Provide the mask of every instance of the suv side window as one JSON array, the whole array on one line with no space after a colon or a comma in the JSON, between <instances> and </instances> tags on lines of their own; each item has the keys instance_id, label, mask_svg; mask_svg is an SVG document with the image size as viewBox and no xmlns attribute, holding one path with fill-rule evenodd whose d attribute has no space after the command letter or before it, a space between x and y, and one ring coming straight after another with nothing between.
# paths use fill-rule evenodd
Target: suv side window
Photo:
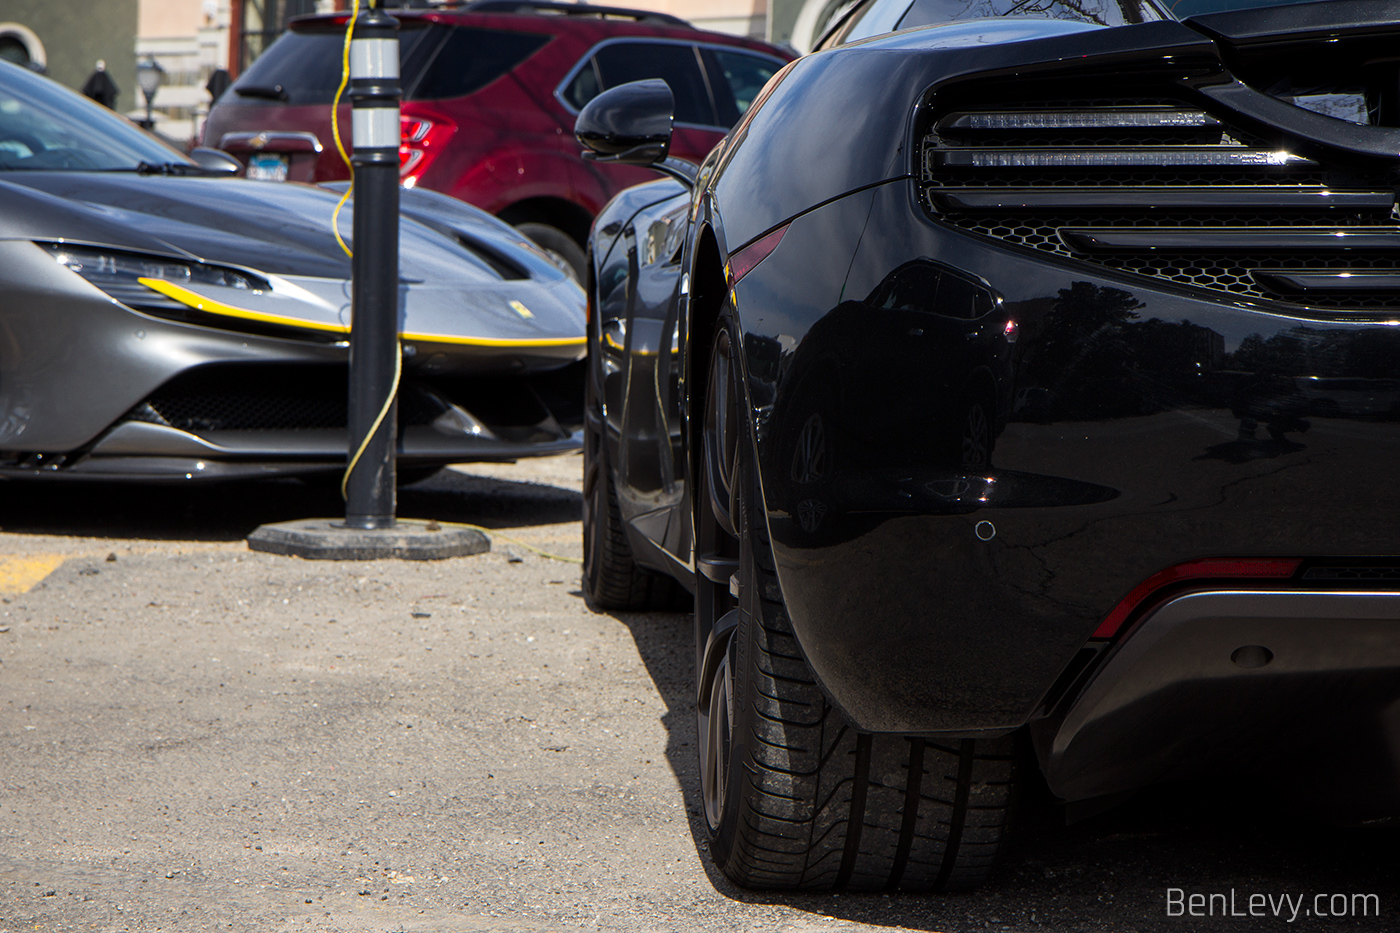
<instances>
[{"instance_id":1,"label":"suv side window","mask_svg":"<svg viewBox=\"0 0 1400 933\"><path fill-rule=\"evenodd\" d=\"M943 275L940 282L934 313L947 317L963 320L976 320L990 311L993 305L992 298L984 289L954 275Z\"/></svg>"},{"instance_id":2,"label":"suv side window","mask_svg":"<svg viewBox=\"0 0 1400 933\"><path fill-rule=\"evenodd\" d=\"M451 28L431 64L406 96L407 99L429 100L459 97L475 92L509 72L547 43L552 36L538 34L462 27Z\"/></svg>"},{"instance_id":3,"label":"suv side window","mask_svg":"<svg viewBox=\"0 0 1400 933\"><path fill-rule=\"evenodd\" d=\"M695 46L683 44L640 41L627 41L607 45L599 49L592 60L604 89L637 80L660 78L665 79L675 97L675 122L710 126L721 125L716 118L704 75L701 70Z\"/></svg>"},{"instance_id":4,"label":"suv side window","mask_svg":"<svg viewBox=\"0 0 1400 933\"><path fill-rule=\"evenodd\" d=\"M886 280L883 295L876 295L876 306L882 310L927 312L936 310L942 314L942 308L937 305L935 296L942 297L939 293L941 273L937 266L923 262L912 262L897 271Z\"/></svg>"},{"instance_id":5,"label":"suv side window","mask_svg":"<svg viewBox=\"0 0 1400 933\"><path fill-rule=\"evenodd\" d=\"M595 61L591 56L564 91L563 96L567 103L576 109L581 110L584 106L601 92L602 88Z\"/></svg>"},{"instance_id":6,"label":"suv side window","mask_svg":"<svg viewBox=\"0 0 1400 933\"><path fill-rule=\"evenodd\" d=\"M785 63L768 57L740 51L707 47L702 50L721 126L732 127L740 119L766 84Z\"/></svg>"}]
</instances>

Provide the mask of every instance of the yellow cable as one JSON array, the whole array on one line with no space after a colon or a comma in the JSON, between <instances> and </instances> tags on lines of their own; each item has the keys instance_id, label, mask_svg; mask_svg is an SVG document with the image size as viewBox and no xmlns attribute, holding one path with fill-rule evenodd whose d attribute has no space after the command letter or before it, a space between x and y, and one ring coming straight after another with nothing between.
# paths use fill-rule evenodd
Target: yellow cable
<instances>
[{"instance_id":1,"label":"yellow cable","mask_svg":"<svg viewBox=\"0 0 1400 933\"><path fill-rule=\"evenodd\" d=\"M581 559L551 553L517 539L500 533L500 532L477 525L466 523L455 523L467 528L480 531L490 537L496 537L526 549L549 559L577 564L584 563Z\"/></svg>"},{"instance_id":2,"label":"yellow cable","mask_svg":"<svg viewBox=\"0 0 1400 933\"><path fill-rule=\"evenodd\" d=\"M342 77L332 105L332 128L335 145L343 161L350 173L350 183L340 199L332 215L333 232L338 243L347 256L353 258L353 252L341 236L338 226L338 216L353 191L354 177L353 164L343 145L338 122L338 107L342 96L350 78L350 52L354 26L358 14L359 0L353 0L353 6L347 25L342 58Z\"/></svg>"},{"instance_id":3,"label":"yellow cable","mask_svg":"<svg viewBox=\"0 0 1400 933\"><path fill-rule=\"evenodd\" d=\"M349 477L372 439L379 429L386 417L396 398L402 370L402 346L396 339L396 365L392 384L384 404L359 447L349 462L342 479L341 488L342 498L348 500L347 489ZM391 443L397 443L395 438Z\"/></svg>"},{"instance_id":4,"label":"yellow cable","mask_svg":"<svg viewBox=\"0 0 1400 933\"><path fill-rule=\"evenodd\" d=\"M342 249L349 258L353 259L353 253L342 237L338 228L338 216L353 191L353 176L351 182L343 194L333 212L332 219L333 232L336 240Z\"/></svg>"}]
</instances>

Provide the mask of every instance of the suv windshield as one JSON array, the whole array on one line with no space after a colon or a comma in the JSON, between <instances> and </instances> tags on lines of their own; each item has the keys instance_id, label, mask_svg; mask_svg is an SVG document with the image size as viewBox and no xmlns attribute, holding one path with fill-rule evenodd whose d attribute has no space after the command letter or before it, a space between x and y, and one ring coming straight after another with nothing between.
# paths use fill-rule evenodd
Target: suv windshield
<instances>
[{"instance_id":1,"label":"suv windshield","mask_svg":"<svg viewBox=\"0 0 1400 933\"><path fill-rule=\"evenodd\" d=\"M104 107L22 67L0 61L0 171L35 170L129 170L170 164L195 166L192 161Z\"/></svg>"}]
</instances>

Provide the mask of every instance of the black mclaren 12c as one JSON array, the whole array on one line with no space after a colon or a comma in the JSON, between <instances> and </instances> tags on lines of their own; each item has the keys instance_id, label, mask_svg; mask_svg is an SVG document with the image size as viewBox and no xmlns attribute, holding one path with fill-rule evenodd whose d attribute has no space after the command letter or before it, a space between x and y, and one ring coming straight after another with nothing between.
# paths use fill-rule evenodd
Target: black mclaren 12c
<instances>
[{"instance_id":1,"label":"black mclaren 12c","mask_svg":"<svg viewBox=\"0 0 1400 933\"><path fill-rule=\"evenodd\" d=\"M1297 4L1131 0L878 0L857 5L822 45L775 76L723 143L698 168L669 158L670 92L658 81L621 86L589 104L576 127L592 158L652 165L672 177L626 191L596 221L592 245L585 450L585 591L600 608L661 608L694 595L702 796L716 863L740 885L783 889L964 889L989 875L1019 787L1041 777L1055 798L1090 809L1157 782L1191 779L1267 784L1329 819L1359 821L1400 815L1400 213L1400 3L1381 0Z\"/></svg>"}]
</instances>

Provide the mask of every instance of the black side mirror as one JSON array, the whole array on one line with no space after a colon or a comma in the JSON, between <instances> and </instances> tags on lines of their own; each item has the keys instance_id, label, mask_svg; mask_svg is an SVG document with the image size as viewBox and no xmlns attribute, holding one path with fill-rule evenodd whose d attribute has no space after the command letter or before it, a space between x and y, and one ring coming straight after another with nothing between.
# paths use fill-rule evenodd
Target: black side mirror
<instances>
[{"instance_id":1,"label":"black side mirror","mask_svg":"<svg viewBox=\"0 0 1400 933\"><path fill-rule=\"evenodd\" d=\"M210 172L225 174L234 174L242 170L243 166L237 159L222 150L204 147L197 147L189 152L190 157L203 169Z\"/></svg>"},{"instance_id":2,"label":"black side mirror","mask_svg":"<svg viewBox=\"0 0 1400 933\"><path fill-rule=\"evenodd\" d=\"M652 165L665 159L669 151L675 100L667 83L660 79L649 79L620 85L600 94L588 103L578 115L575 125L575 136L585 148L583 158L595 161L642 165Z\"/></svg>"},{"instance_id":3,"label":"black side mirror","mask_svg":"<svg viewBox=\"0 0 1400 933\"><path fill-rule=\"evenodd\" d=\"M697 167L683 160L668 157L673 129L674 97L667 83L661 79L647 79L617 86L598 95L583 108L575 121L575 136L584 147L583 158L591 161L649 166L692 187L698 174Z\"/></svg>"}]
</instances>

